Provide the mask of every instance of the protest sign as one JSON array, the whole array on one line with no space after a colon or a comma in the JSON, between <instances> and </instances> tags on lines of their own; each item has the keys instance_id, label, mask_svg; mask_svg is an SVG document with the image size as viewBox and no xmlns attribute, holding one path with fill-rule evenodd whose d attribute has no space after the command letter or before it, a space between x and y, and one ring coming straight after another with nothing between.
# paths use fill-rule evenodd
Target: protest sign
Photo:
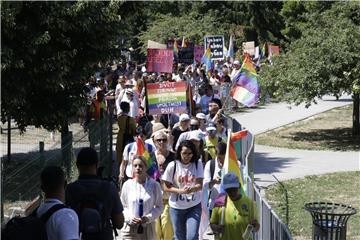
<instances>
[{"instance_id":1,"label":"protest sign","mask_svg":"<svg viewBox=\"0 0 360 240\"><path fill-rule=\"evenodd\" d=\"M194 44L190 42L187 42L186 47L180 47L179 50L179 63L183 63L187 65L193 64L194 56Z\"/></svg>"},{"instance_id":2,"label":"protest sign","mask_svg":"<svg viewBox=\"0 0 360 240\"><path fill-rule=\"evenodd\" d=\"M268 44L270 45L268 45L269 51L270 53L271 51L271 55L274 56L279 55L280 53L280 51L279 46L275 45Z\"/></svg>"},{"instance_id":3,"label":"protest sign","mask_svg":"<svg viewBox=\"0 0 360 240\"><path fill-rule=\"evenodd\" d=\"M211 36L205 36L204 39L205 44L204 47L206 50L210 45L211 53L211 60L220 60L224 59L224 36L220 35L213 35Z\"/></svg>"},{"instance_id":4,"label":"protest sign","mask_svg":"<svg viewBox=\"0 0 360 240\"><path fill-rule=\"evenodd\" d=\"M184 113L188 111L186 106L187 102L186 93L186 82L162 82L160 83L155 83L147 84L147 94L149 114L152 115L162 114L177 113Z\"/></svg>"},{"instance_id":5,"label":"protest sign","mask_svg":"<svg viewBox=\"0 0 360 240\"><path fill-rule=\"evenodd\" d=\"M244 42L243 45L243 52L246 53L247 53L253 56L254 54L255 56L255 42L253 41L249 41L251 42Z\"/></svg>"},{"instance_id":6,"label":"protest sign","mask_svg":"<svg viewBox=\"0 0 360 240\"><path fill-rule=\"evenodd\" d=\"M166 44L162 44L151 40L148 40L148 44L147 48L156 49L165 49L167 48Z\"/></svg>"},{"instance_id":7,"label":"protest sign","mask_svg":"<svg viewBox=\"0 0 360 240\"><path fill-rule=\"evenodd\" d=\"M172 73L173 63L173 50L171 49L147 49L147 62L146 66L147 72L163 72Z\"/></svg>"},{"instance_id":8,"label":"protest sign","mask_svg":"<svg viewBox=\"0 0 360 240\"><path fill-rule=\"evenodd\" d=\"M201 62L202 57L204 54L204 46L200 45L195 45L194 48L194 60L198 62Z\"/></svg>"}]
</instances>

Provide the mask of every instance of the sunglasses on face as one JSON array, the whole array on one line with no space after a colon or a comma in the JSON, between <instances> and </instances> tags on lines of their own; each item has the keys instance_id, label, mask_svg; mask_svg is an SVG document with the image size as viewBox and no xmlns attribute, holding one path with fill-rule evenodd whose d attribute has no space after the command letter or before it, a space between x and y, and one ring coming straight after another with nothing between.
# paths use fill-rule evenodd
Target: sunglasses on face
<instances>
[{"instance_id":1,"label":"sunglasses on face","mask_svg":"<svg viewBox=\"0 0 360 240\"><path fill-rule=\"evenodd\" d=\"M159 142L167 142L167 139L157 139L154 141Z\"/></svg>"}]
</instances>

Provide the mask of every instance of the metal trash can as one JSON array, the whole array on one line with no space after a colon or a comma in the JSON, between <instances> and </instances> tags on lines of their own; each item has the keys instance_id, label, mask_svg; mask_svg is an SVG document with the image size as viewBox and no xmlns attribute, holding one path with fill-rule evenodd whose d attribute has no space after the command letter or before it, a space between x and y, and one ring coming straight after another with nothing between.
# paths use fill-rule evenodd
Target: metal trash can
<instances>
[{"instance_id":1,"label":"metal trash can","mask_svg":"<svg viewBox=\"0 0 360 240\"><path fill-rule=\"evenodd\" d=\"M351 215L353 215L357 212L355 208L343 204L324 202L314 202L305 204L305 210L309 211L312 216L313 222L313 240L346 240L346 232L347 222Z\"/></svg>"}]
</instances>

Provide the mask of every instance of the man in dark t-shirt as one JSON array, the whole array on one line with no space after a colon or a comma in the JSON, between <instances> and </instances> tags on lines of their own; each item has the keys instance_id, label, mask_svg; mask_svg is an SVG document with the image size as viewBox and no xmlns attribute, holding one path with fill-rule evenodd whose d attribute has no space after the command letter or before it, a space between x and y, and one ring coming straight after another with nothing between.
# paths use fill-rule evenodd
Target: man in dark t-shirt
<instances>
[{"instance_id":1,"label":"man in dark t-shirt","mask_svg":"<svg viewBox=\"0 0 360 240\"><path fill-rule=\"evenodd\" d=\"M186 132L190 130L189 125L190 127L190 118L188 114L181 114L179 120L179 126L174 128L173 129L171 135L172 133L173 139L173 145L172 147L173 151L176 151L175 147L178 139L182 133Z\"/></svg>"},{"instance_id":2,"label":"man in dark t-shirt","mask_svg":"<svg viewBox=\"0 0 360 240\"><path fill-rule=\"evenodd\" d=\"M113 240L113 228L121 229L123 225L124 221L123 209L118 192L114 184L109 181L103 180L97 176L97 169L98 159L97 152L91 148L82 148L78 155L76 163L79 172L79 176L78 180L68 185L66 189L66 204L76 211L79 217L80 231L84 223L81 219L83 209L81 204L85 201L95 201L103 206L101 213L104 224L103 230L96 234L90 234L87 236L83 235L82 239L101 240Z\"/></svg>"}]
</instances>

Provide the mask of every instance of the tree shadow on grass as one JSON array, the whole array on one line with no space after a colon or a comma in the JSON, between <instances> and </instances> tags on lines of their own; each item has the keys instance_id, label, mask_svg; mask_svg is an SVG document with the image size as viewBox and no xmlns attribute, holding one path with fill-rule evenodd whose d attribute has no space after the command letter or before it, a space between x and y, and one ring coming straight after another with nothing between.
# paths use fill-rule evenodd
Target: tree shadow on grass
<instances>
[{"instance_id":1,"label":"tree shadow on grass","mask_svg":"<svg viewBox=\"0 0 360 240\"><path fill-rule=\"evenodd\" d=\"M304 132L300 131L289 134L292 136L283 136L283 138L286 138L296 142L305 142L317 145L335 151L360 151L360 136L352 136L352 128L338 128L334 129L317 129L310 132Z\"/></svg>"}]
</instances>

